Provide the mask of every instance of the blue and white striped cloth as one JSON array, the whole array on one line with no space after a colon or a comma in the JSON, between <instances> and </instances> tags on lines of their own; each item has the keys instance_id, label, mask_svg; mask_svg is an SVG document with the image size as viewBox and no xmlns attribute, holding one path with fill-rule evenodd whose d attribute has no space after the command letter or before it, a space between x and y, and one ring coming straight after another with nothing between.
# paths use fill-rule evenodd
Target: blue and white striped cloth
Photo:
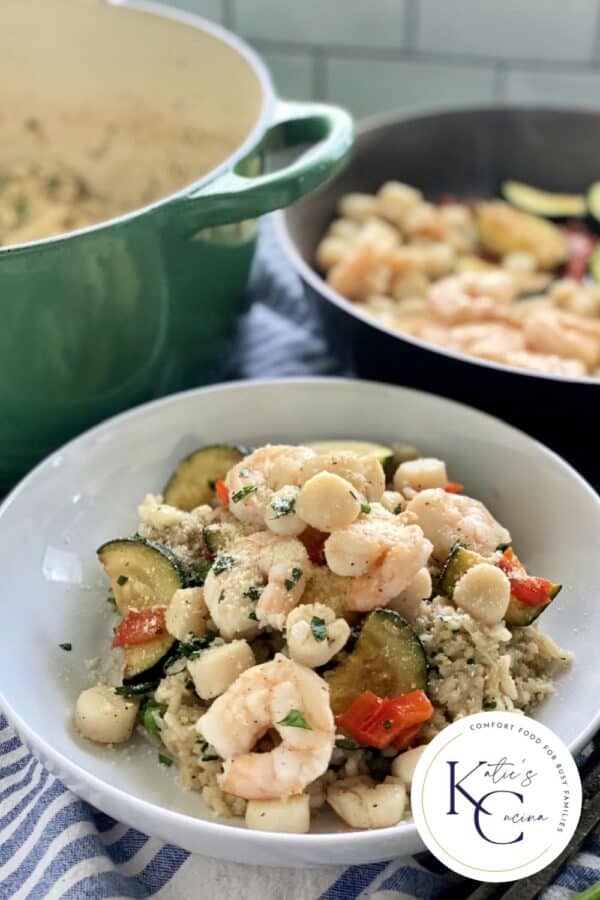
<instances>
[{"instance_id":1,"label":"blue and white striped cloth","mask_svg":"<svg viewBox=\"0 0 600 900\"><path fill-rule=\"evenodd\" d=\"M395 900L441 900L454 896L462 880L435 862L426 866L413 858L348 868L292 870L237 865L192 855L178 847L161 842L117 822L77 798L45 769L24 747L0 711L0 898L75 899L87 898L140 898L156 896L173 900L222 900L239 896L249 900L280 898L291 900ZM247 377L335 373L345 368L340 360L329 357L323 341L309 315L298 278L281 262L269 228L263 232L260 257L253 279L254 304L241 326L235 358L239 373ZM600 880L600 831L588 838L582 851L560 872L553 886L542 892L542 900L564 900Z\"/></svg>"}]
</instances>

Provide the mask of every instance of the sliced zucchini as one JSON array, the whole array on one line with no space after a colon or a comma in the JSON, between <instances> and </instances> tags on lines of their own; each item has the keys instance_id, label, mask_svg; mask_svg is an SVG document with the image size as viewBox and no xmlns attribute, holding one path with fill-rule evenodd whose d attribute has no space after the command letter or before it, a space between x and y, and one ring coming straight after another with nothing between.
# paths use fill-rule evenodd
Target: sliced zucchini
<instances>
[{"instance_id":1,"label":"sliced zucchini","mask_svg":"<svg viewBox=\"0 0 600 900\"><path fill-rule=\"evenodd\" d=\"M394 697L412 690L425 689L427 682L427 663L425 651L417 635L406 621L397 613L391 610L377 609L366 617L354 649L337 667L329 671L325 676L330 688L330 702L334 714L341 714L363 692L369 690L381 697Z\"/></svg>"},{"instance_id":2,"label":"sliced zucchini","mask_svg":"<svg viewBox=\"0 0 600 900\"><path fill-rule=\"evenodd\" d=\"M138 609L161 605L168 605L175 591L179 588L184 587L186 582L184 570L176 558L169 550L158 543L141 538L127 538L112 540L102 545L97 552L100 561L110 581L119 613L124 617L132 606Z\"/></svg>"},{"instance_id":3,"label":"sliced zucchini","mask_svg":"<svg viewBox=\"0 0 600 900\"><path fill-rule=\"evenodd\" d=\"M158 680L162 675L162 664L176 640L168 633L162 635L147 643L125 648L123 652L123 683L128 684L141 680L154 680L153 675Z\"/></svg>"},{"instance_id":4,"label":"sliced zucchini","mask_svg":"<svg viewBox=\"0 0 600 900\"><path fill-rule=\"evenodd\" d=\"M590 216L594 219L597 224L600 224L600 180L592 184L587 193L587 205Z\"/></svg>"},{"instance_id":5,"label":"sliced zucchini","mask_svg":"<svg viewBox=\"0 0 600 900\"><path fill-rule=\"evenodd\" d=\"M522 602L512 594L510 600L505 619L507 625L515 627L525 627L532 624L539 616L551 603L560 591L562 586L555 583L550 591L548 601L542 605L535 606Z\"/></svg>"},{"instance_id":6,"label":"sliced zucchini","mask_svg":"<svg viewBox=\"0 0 600 900\"><path fill-rule=\"evenodd\" d=\"M393 451L392 468L394 472L403 462L411 461L420 458L422 455L418 448L411 444L403 442L393 442L390 447Z\"/></svg>"},{"instance_id":7,"label":"sliced zucchini","mask_svg":"<svg viewBox=\"0 0 600 900\"><path fill-rule=\"evenodd\" d=\"M441 592L451 600L457 582L472 566L482 563L490 563L490 560L471 550L457 542L451 550L441 574L439 584ZM546 603L535 606L521 601L511 592L509 604L505 617L506 625L523 627L532 624L560 591L561 586L553 583Z\"/></svg>"},{"instance_id":8,"label":"sliced zucchini","mask_svg":"<svg viewBox=\"0 0 600 900\"><path fill-rule=\"evenodd\" d=\"M169 550L154 542L139 538L112 540L102 545L97 552L101 563L110 580L118 611L123 617L133 608L140 609L160 605L167 606L176 590L185 586L186 581L184 571L176 558ZM164 634L146 643L123 649L123 679L125 683L147 678L151 672L164 658L174 643L174 638L169 634Z\"/></svg>"},{"instance_id":9,"label":"sliced zucchini","mask_svg":"<svg viewBox=\"0 0 600 900\"><path fill-rule=\"evenodd\" d=\"M233 544L237 540L254 531L256 527L238 522L215 522L204 527L203 532L203 537L207 548L211 554L216 555L223 552Z\"/></svg>"},{"instance_id":10,"label":"sliced zucchini","mask_svg":"<svg viewBox=\"0 0 600 900\"><path fill-rule=\"evenodd\" d=\"M321 454L343 452L351 452L361 456L374 456L379 461L386 472L391 468L393 463L394 451L390 446L382 445L377 443L354 440L326 440L307 443L306 446Z\"/></svg>"},{"instance_id":11,"label":"sliced zucchini","mask_svg":"<svg viewBox=\"0 0 600 900\"><path fill-rule=\"evenodd\" d=\"M600 242L593 250L589 260L589 272L591 276L596 283L600 283Z\"/></svg>"},{"instance_id":12,"label":"sliced zucchini","mask_svg":"<svg viewBox=\"0 0 600 900\"><path fill-rule=\"evenodd\" d=\"M478 564L490 562L479 554L469 549L462 542L457 542L451 549L440 576L440 589L445 596L452 598L455 586L459 580L466 572L470 568Z\"/></svg>"},{"instance_id":13,"label":"sliced zucchini","mask_svg":"<svg viewBox=\"0 0 600 900\"><path fill-rule=\"evenodd\" d=\"M186 511L189 511L200 505L211 503L215 496L215 481L224 479L228 471L245 456L241 448L227 445L214 445L198 449L181 461L176 468L163 491L165 503Z\"/></svg>"},{"instance_id":14,"label":"sliced zucchini","mask_svg":"<svg viewBox=\"0 0 600 900\"><path fill-rule=\"evenodd\" d=\"M545 191L517 181L509 180L502 183L501 188L501 194L509 203L527 213L545 218L556 219L585 216L587 205L585 196L578 194L558 193Z\"/></svg>"},{"instance_id":15,"label":"sliced zucchini","mask_svg":"<svg viewBox=\"0 0 600 900\"><path fill-rule=\"evenodd\" d=\"M479 204L477 216L480 242L485 250L497 257L502 257L514 251L524 251L529 253L535 258L538 268L551 271L568 260L569 250L566 238L562 230L548 220L524 212L500 200Z\"/></svg>"}]
</instances>

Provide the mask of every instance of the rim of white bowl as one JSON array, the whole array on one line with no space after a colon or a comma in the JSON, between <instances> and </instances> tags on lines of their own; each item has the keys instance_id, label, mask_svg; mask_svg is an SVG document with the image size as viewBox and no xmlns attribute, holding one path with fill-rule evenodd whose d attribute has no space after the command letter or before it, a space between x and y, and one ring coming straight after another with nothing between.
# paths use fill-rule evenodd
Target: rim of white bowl
<instances>
[{"instance_id":1,"label":"rim of white bowl","mask_svg":"<svg viewBox=\"0 0 600 900\"><path fill-rule=\"evenodd\" d=\"M231 48L247 61L258 79L262 93L262 102L258 117L253 127L242 143L218 165L181 188L150 203L87 226L44 238L0 247L0 258L5 254L24 252L39 248L60 247L64 242L114 226L119 225L162 207L197 190L234 166L256 145L268 126L274 109L277 96L269 70L258 53L244 40L221 25L192 12L154 0L101 0L107 5L117 8L124 8L153 15L158 18L169 19L207 33Z\"/></svg>"},{"instance_id":2,"label":"rim of white bowl","mask_svg":"<svg viewBox=\"0 0 600 900\"><path fill-rule=\"evenodd\" d=\"M159 817L166 828L171 823L181 829L190 829L199 834L206 830L217 837L233 833L243 836L245 846L281 844L299 851L321 845L350 844L377 845L384 837L416 837L416 825L411 821L380 829L292 834L252 830L235 825L199 819L140 798L126 790L118 788L87 771L51 746L31 728L6 699L0 686L0 705L26 745L34 751L39 748L43 757L56 771L63 770L72 775L72 782L82 786L76 793L97 806L97 792L109 796L113 809L126 797L136 821L142 816ZM476 418L484 418L508 431L521 442L536 446L538 452L567 472L600 508L600 497L583 477L558 454L524 432L498 418L468 405L428 392L389 383L340 377L296 377L240 380L183 391L143 404L108 418L60 447L42 461L16 485L0 505L0 528L4 512L35 479L58 458L74 446L111 430L122 421L145 416L160 408L190 397L212 393L246 391L292 383L309 385L338 384L343 390L384 389L434 400L466 412ZM567 745L573 755L583 747L600 727L600 708L585 728Z\"/></svg>"},{"instance_id":3,"label":"rim of white bowl","mask_svg":"<svg viewBox=\"0 0 600 900\"><path fill-rule=\"evenodd\" d=\"M319 294L347 314L358 319L367 325L400 341L404 341L425 350L467 363L484 367L496 371L504 371L524 377L532 377L549 381L600 386L600 380L591 376L577 377L539 372L501 363L495 363L423 341L411 335L394 330L360 310L340 293L332 289L316 270L304 260L291 236L285 218L287 210L279 210L272 213L276 236L286 257L302 278ZM582 108L562 108L551 105L545 106L537 104L503 102L494 104L456 104L441 107L436 104L411 107L374 114L359 121L356 127L357 137L398 122L405 122L447 114L502 111L523 112L539 111L548 113L567 112L577 114L594 114L594 110Z\"/></svg>"}]
</instances>

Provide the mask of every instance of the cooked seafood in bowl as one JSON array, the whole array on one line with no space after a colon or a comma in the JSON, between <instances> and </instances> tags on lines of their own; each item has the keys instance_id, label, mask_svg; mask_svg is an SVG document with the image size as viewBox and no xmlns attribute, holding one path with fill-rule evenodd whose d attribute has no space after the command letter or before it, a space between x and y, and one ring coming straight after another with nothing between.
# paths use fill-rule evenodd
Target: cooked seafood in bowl
<instances>
[{"instance_id":1,"label":"cooked seafood in bowl","mask_svg":"<svg viewBox=\"0 0 600 900\"><path fill-rule=\"evenodd\" d=\"M583 220L588 208L584 196L548 194L514 182L505 182L504 195L512 201L444 196L430 203L415 186L392 181L384 183L376 193L352 193L341 196L337 215L316 249L315 259L329 286L383 325L426 342L484 360L551 375L600 378L600 286L592 277L600 272L600 254L596 252L596 237ZM562 225L531 212L532 207L547 214L578 216Z\"/></svg>"},{"instance_id":2,"label":"cooked seafood in bowl","mask_svg":"<svg viewBox=\"0 0 600 900\"><path fill-rule=\"evenodd\" d=\"M445 725L466 714L495 709L528 713L553 691L554 680L572 657L539 629L537 619L560 592L560 584L529 574L513 550L510 530L448 474L444 460L421 456L413 446L347 441L317 441L306 445L268 444L251 450L224 444L200 448L180 462L161 494L147 494L138 508L139 523L133 535L106 541L97 553L109 581L116 617L110 646L117 652L96 671L76 702L75 726L84 737L101 744L123 744L137 729L155 746L158 764L178 766L180 781L220 817L243 817L250 829L303 833L324 806L332 808L345 825L358 829L384 828L410 819L410 781L421 750Z\"/></svg>"}]
</instances>

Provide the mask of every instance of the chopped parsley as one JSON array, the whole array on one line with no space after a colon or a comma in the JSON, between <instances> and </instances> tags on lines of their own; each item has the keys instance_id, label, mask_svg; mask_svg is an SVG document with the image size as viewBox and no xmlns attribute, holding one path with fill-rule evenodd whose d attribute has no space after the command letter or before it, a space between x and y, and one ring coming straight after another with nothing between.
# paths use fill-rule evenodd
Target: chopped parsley
<instances>
[{"instance_id":1,"label":"chopped parsley","mask_svg":"<svg viewBox=\"0 0 600 900\"><path fill-rule=\"evenodd\" d=\"M119 575L117 579L117 583L119 586L123 586L129 581L128 576L124 575Z\"/></svg>"},{"instance_id":2,"label":"chopped parsley","mask_svg":"<svg viewBox=\"0 0 600 900\"><path fill-rule=\"evenodd\" d=\"M391 720L387 719L383 721L383 726L385 730L387 730L391 729L392 725L393 724Z\"/></svg>"},{"instance_id":3,"label":"chopped parsley","mask_svg":"<svg viewBox=\"0 0 600 900\"><path fill-rule=\"evenodd\" d=\"M258 619L257 615L255 611L251 611L248 615L248 618L254 621L258 621Z\"/></svg>"},{"instance_id":4,"label":"chopped parsley","mask_svg":"<svg viewBox=\"0 0 600 900\"><path fill-rule=\"evenodd\" d=\"M195 577L198 581L204 582L207 576L213 565L212 561L205 558L201 558L201 559L197 561L194 567L194 571Z\"/></svg>"},{"instance_id":5,"label":"chopped parsley","mask_svg":"<svg viewBox=\"0 0 600 900\"><path fill-rule=\"evenodd\" d=\"M365 514L369 514L371 511L371 505L368 503L362 503L361 506L361 512Z\"/></svg>"},{"instance_id":6,"label":"chopped parsley","mask_svg":"<svg viewBox=\"0 0 600 900\"><path fill-rule=\"evenodd\" d=\"M180 642L177 648L177 657L184 657L191 660L197 659L201 652L210 646L217 636L217 633L211 633L201 638L192 636L189 640Z\"/></svg>"},{"instance_id":7,"label":"chopped parsley","mask_svg":"<svg viewBox=\"0 0 600 900\"><path fill-rule=\"evenodd\" d=\"M234 503L238 503L247 496L251 494L256 492L258 488L256 485L247 485L235 492L231 496L231 501Z\"/></svg>"},{"instance_id":8,"label":"chopped parsley","mask_svg":"<svg viewBox=\"0 0 600 900\"><path fill-rule=\"evenodd\" d=\"M156 684L152 682L143 682L133 685L122 685L115 688L115 692L119 695L124 697L127 699L132 699L148 693L156 688Z\"/></svg>"},{"instance_id":9,"label":"chopped parsley","mask_svg":"<svg viewBox=\"0 0 600 900\"><path fill-rule=\"evenodd\" d=\"M153 699L148 697L143 703L140 709L143 727L151 734L159 735L161 729L156 720L155 715L162 716L168 707L164 704L160 704Z\"/></svg>"},{"instance_id":10,"label":"chopped parsley","mask_svg":"<svg viewBox=\"0 0 600 900\"><path fill-rule=\"evenodd\" d=\"M482 708L485 710L491 710L496 709L497 705L497 700L490 698L483 698Z\"/></svg>"},{"instance_id":11,"label":"chopped parsley","mask_svg":"<svg viewBox=\"0 0 600 900\"><path fill-rule=\"evenodd\" d=\"M355 750L360 749L360 745L352 739L344 737L340 737L335 739L335 746L340 749L351 751Z\"/></svg>"},{"instance_id":12,"label":"chopped parsley","mask_svg":"<svg viewBox=\"0 0 600 900\"><path fill-rule=\"evenodd\" d=\"M311 617L310 625L311 631L316 642L321 642L327 639L327 628L325 620L323 618L316 616Z\"/></svg>"},{"instance_id":13,"label":"chopped parsley","mask_svg":"<svg viewBox=\"0 0 600 900\"><path fill-rule=\"evenodd\" d=\"M399 503L394 509L394 514L397 515L401 514L403 510L402 503Z\"/></svg>"},{"instance_id":14,"label":"chopped parsley","mask_svg":"<svg viewBox=\"0 0 600 900\"><path fill-rule=\"evenodd\" d=\"M283 719L276 723L288 727L293 727L302 728L308 730L312 730L312 728L300 711L296 709L291 709Z\"/></svg>"},{"instance_id":15,"label":"chopped parsley","mask_svg":"<svg viewBox=\"0 0 600 900\"><path fill-rule=\"evenodd\" d=\"M255 602L259 600L264 588L261 584L256 586L251 586L246 590L244 591L243 596Z\"/></svg>"},{"instance_id":16,"label":"chopped parsley","mask_svg":"<svg viewBox=\"0 0 600 900\"><path fill-rule=\"evenodd\" d=\"M230 570L235 566L235 560L232 556L224 554L218 557L215 560L212 568L215 575L219 575L223 572Z\"/></svg>"},{"instance_id":17,"label":"chopped parsley","mask_svg":"<svg viewBox=\"0 0 600 900\"><path fill-rule=\"evenodd\" d=\"M468 665L472 665L475 664L475 658L473 657L469 657L466 661L467 666Z\"/></svg>"},{"instance_id":18,"label":"chopped parsley","mask_svg":"<svg viewBox=\"0 0 600 900\"><path fill-rule=\"evenodd\" d=\"M71 651L72 649L72 644L69 642L65 642L63 643L59 643L59 647L65 651Z\"/></svg>"},{"instance_id":19,"label":"chopped parsley","mask_svg":"<svg viewBox=\"0 0 600 900\"><path fill-rule=\"evenodd\" d=\"M275 519L278 519L291 513L294 509L296 500L295 496L287 497L275 496L272 501L271 507L275 513Z\"/></svg>"},{"instance_id":20,"label":"chopped parsley","mask_svg":"<svg viewBox=\"0 0 600 900\"><path fill-rule=\"evenodd\" d=\"M284 584L288 591L292 590L294 586L298 583L301 578L303 574L302 569L294 567L291 572L291 578L285 579Z\"/></svg>"},{"instance_id":21,"label":"chopped parsley","mask_svg":"<svg viewBox=\"0 0 600 900\"><path fill-rule=\"evenodd\" d=\"M158 758L159 762L167 767L169 767L173 764L173 760L169 757L162 753L158 753Z\"/></svg>"}]
</instances>

